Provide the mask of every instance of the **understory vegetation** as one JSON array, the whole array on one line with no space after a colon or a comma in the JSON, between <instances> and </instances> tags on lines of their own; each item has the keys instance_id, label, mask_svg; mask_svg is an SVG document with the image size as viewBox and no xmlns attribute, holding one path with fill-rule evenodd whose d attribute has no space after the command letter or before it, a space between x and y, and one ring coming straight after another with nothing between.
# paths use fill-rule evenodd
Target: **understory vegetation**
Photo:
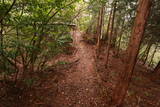
<instances>
[{"instance_id":1,"label":"understory vegetation","mask_svg":"<svg viewBox=\"0 0 160 107\"><path fill-rule=\"evenodd\" d=\"M70 30L69 26L75 26L71 24L71 19L75 13L74 8L76 7L72 4L76 1L58 1L44 0L40 1L36 0L15 0L13 1L7 0L1 2L1 10L1 37L0 54L1 52L0 61L0 66L2 78L6 80L9 79L10 75L15 75L14 79L17 80L20 72L23 77L25 72L43 71L47 67L46 63L57 54L67 51L66 47L69 47L69 43L73 41L72 40L70 34Z\"/></svg>"}]
</instances>

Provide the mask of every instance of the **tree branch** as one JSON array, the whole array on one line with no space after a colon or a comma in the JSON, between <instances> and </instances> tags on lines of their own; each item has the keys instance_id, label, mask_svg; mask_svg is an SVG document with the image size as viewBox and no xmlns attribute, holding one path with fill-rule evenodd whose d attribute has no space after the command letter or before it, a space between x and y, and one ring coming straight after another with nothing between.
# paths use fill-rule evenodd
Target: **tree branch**
<instances>
[{"instance_id":1,"label":"tree branch","mask_svg":"<svg viewBox=\"0 0 160 107\"><path fill-rule=\"evenodd\" d=\"M14 0L12 4L9 9L8 9L4 15L5 16L0 17L0 24L2 21L5 17L11 10L16 2L16 0Z\"/></svg>"},{"instance_id":2,"label":"tree branch","mask_svg":"<svg viewBox=\"0 0 160 107\"><path fill-rule=\"evenodd\" d=\"M74 1L70 2L70 3L66 5L54 12L52 16L50 16L48 20L47 20L45 24L47 24L59 11L70 5L74 3L76 1ZM50 14L52 12L53 8L52 8L50 12L47 14Z\"/></svg>"}]
</instances>

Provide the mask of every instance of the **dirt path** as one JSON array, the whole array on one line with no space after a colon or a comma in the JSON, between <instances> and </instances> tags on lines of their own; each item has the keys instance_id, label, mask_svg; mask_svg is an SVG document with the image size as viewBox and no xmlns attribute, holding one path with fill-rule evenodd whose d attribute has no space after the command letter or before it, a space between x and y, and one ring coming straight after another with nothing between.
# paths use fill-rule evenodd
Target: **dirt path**
<instances>
[{"instance_id":1,"label":"dirt path","mask_svg":"<svg viewBox=\"0 0 160 107\"><path fill-rule=\"evenodd\" d=\"M101 107L105 106L104 101L101 97L101 91L99 90L101 86L100 85L100 79L96 71L95 64L95 50L93 46L88 45L81 41L82 39L82 33L81 33L78 31L74 31L73 33L72 31L73 39L74 42L73 42L77 49L76 55L76 59L79 59L79 61L76 67L77 68L72 68L70 69L70 73L67 74L65 79L58 84L58 93L55 99L54 105L56 106L54 107Z\"/></svg>"},{"instance_id":2,"label":"dirt path","mask_svg":"<svg viewBox=\"0 0 160 107\"><path fill-rule=\"evenodd\" d=\"M83 34L79 31L72 32L73 38L73 43L76 48L72 54L61 54L54 58L49 64L54 66L41 73L38 72L33 75L33 79L36 80L32 87L26 89L28 90L21 90L22 87L7 87L1 90L5 93L6 91L9 96L1 97L0 102L0 107L10 107L12 104L12 107L22 107L20 106L29 107L111 107L109 105L111 101L111 97L113 96L114 88L117 82L118 75L123 69L124 64L123 59L124 55L122 55L118 58L113 56L114 50L111 50L109 63L110 63L109 69L105 69L106 55L106 48L104 45L101 49L99 59L95 60L95 49L94 45L89 45L82 41ZM160 107L160 84L159 77L149 71L146 67L141 65L137 63L130 87L127 93L126 98L124 103L124 107ZM67 62L67 64L58 65L59 61L63 62ZM94 67L97 65L97 68Z\"/></svg>"}]
</instances>

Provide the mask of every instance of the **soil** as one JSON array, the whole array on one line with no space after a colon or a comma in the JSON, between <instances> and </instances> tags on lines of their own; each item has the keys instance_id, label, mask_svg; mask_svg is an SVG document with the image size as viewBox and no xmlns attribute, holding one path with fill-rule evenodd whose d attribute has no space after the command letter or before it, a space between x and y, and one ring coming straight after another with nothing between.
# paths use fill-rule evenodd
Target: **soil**
<instances>
[{"instance_id":1,"label":"soil","mask_svg":"<svg viewBox=\"0 0 160 107\"><path fill-rule=\"evenodd\" d=\"M109 105L111 101L111 97L113 94L114 88L118 78L119 72L123 70L125 53L122 51L120 55L118 56L115 55L117 49L111 49L110 53L109 62L109 68L105 69L106 47L102 45L102 47L100 50L100 54L98 59L96 59L96 51L95 45L87 44L89 43L84 42L82 37L83 33L77 30L72 32L73 39L73 43L74 51L72 54L61 54L52 59L48 64L54 66L40 73L35 73L32 77L35 81L33 85L29 87L23 86L23 88L17 86L13 88L7 88L10 93L6 96L0 97L0 107L110 107ZM160 107L160 82L159 78L155 74L151 72L152 71L138 62L135 69L133 78L125 100L124 107ZM66 63L58 64L60 62L64 62Z\"/></svg>"}]
</instances>

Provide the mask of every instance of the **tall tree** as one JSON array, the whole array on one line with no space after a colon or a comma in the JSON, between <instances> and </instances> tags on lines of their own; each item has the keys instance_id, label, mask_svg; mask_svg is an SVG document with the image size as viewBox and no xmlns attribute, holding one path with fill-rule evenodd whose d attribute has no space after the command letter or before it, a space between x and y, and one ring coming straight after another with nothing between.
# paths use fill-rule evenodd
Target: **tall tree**
<instances>
[{"instance_id":1,"label":"tall tree","mask_svg":"<svg viewBox=\"0 0 160 107\"><path fill-rule=\"evenodd\" d=\"M107 27L106 38L109 36L109 31L111 23L111 20L113 9L111 9L110 12L108 23Z\"/></svg>"},{"instance_id":2,"label":"tall tree","mask_svg":"<svg viewBox=\"0 0 160 107\"><path fill-rule=\"evenodd\" d=\"M100 41L102 33L102 29L104 17L104 13L105 5L102 5L101 9L100 9L98 18L97 29L97 57L99 53L100 44Z\"/></svg>"},{"instance_id":3,"label":"tall tree","mask_svg":"<svg viewBox=\"0 0 160 107\"><path fill-rule=\"evenodd\" d=\"M132 31L132 32L129 45L127 49L127 57L125 67L123 71L121 72L119 81L118 81L116 86L115 89L114 95L112 100L113 100L114 105L117 107L121 107L123 104L124 99L126 95L133 72L136 62L140 46L144 33L147 20L148 17L150 12L152 1L153 0L140 0L138 8L136 17Z\"/></svg>"},{"instance_id":4,"label":"tall tree","mask_svg":"<svg viewBox=\"0 0 160 107\"><path fill-rule=\"evenodd\" d=\"M113 34L114 22L116 10L117 1L114 2L113 11L111 25L110 34L109 32L108 39L107 49L106 62L106 66L105 64L106 68L108 65L109 55L111 44L112 36ZM112 14L112 11L111 12Z\"/></svg>"}]
</instances>

